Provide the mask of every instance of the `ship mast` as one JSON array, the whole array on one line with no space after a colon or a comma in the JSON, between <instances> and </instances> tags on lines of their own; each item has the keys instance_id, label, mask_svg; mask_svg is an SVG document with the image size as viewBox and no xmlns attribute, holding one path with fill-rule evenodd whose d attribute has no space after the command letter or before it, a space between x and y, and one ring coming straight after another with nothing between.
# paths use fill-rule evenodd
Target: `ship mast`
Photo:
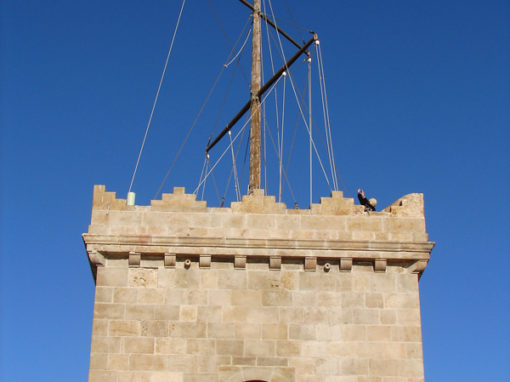
<instances>
[{"instance_id":1,"label":"ship mast","mask_svg":"<svg viewBox=\"0 0 510 382\"><path fill-rule=\"evenodd\" d=\"M252 28L252 63L251 74L250 97L248 101L219 134L214 140L208 142L205 150L207 155L209 155L209 151L220 141L249 110L250 112L250 153L249 176L249 193L256 189L260 189L261 169L261 98L282 75L302 54L309 55L307 50L312 43L317 40L317 36L314 32L310 31L313 35L311 39L302 45L299 44L273 22L268 17L261 13L261 0L254 0L253 6L245 0L238 0L252 10L253 25ZM300 49L261 87L261 19L263 19L279 33L293 44Z\"/></svg>"},{"instance_id":2,"label":"ship mast","mask_svg":"<svg viewBox=\"0 0 510 382\"><path fill-rule=\"evenodd\" d=\"M261 155L261 106L259 93L261 86L261 22L260 20L261 4L260 0L254 0L252 18L253 18L252 37L252 60L251 75L250 98L250 152L249 175L249 193L252 193L254 189L260 189Z\"/></svg>"}]
</instances>

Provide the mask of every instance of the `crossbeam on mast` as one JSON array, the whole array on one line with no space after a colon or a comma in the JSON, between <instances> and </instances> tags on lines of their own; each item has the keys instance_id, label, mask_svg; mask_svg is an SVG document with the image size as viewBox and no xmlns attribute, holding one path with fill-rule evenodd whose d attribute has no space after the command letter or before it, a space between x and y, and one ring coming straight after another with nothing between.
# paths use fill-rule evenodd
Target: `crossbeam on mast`
<instances>
[{"instance_id":1,"label":"crossbeam on mast","mask_svg":"<svg viewBox=\"0 0 510 382\"><path fill-rule=\"evenodd\" d=\"M282 75L284 71L288 70L293 63L303 54L314 41L318 39L317 35L314 32L314 36L306 43L301 48L296 54L292 57L274 74L272 78L265 83L260 89L257 95L260 98L278 79ZM220 133L205 149L207 154L219 141L224 135L228 133L250 108L250 101L248 101Z\"/></svg>"},{"instance_id":2,"label":"crossbeam on mast","mask_svg":"<svg viewBox=\"0 0 510 382\"><path fill-rule=\"evenodd\" d=\"M294 39L281 29L270 19L264 14L260 12L260 17L265 21L272 27L299 49L301 49L302 46L294 40ZM253 11L254 11L254 6L253 6L245 0L239 0L240 2L249 8Z\"/></svg>"}]
</instances>

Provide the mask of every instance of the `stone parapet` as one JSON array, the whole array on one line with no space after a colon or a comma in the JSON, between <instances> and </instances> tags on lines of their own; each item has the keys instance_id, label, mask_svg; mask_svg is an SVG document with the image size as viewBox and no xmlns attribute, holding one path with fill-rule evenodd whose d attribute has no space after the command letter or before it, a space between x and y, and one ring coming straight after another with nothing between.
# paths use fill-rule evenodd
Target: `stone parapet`
<instances>
[{"instance_id":1,"label":"stone parapet","mask_svg":"<svg viewBox=\"0 0 510 382\"><path fill-rule=\"evenodd\" d=\"M235 261L236 256L245 258L245 262L254 259L270 261L271 257L280 257L283 262L301 260L304 268L306 258L325 259L330 260L333 266L340 267L341 259L351 259L355 263L371 261L377 269L386 269L379 264L404 266L419 273L423 272L433 246L426 234L422 194L408 194L380 212L365 212L362 206L355 205L353 198L344 198L342 192L336 191L329 197L322 198L320 203L312 205L310 209L287 209L284 203L277 203L274 197L264 195L264 190L255 190L254 194L243 196L242 202L233 202L230 208L208 208L205 201L196 201L195 195L185 193L184 188L175 188L173 194L163 194L161 200L153 200L150 206L128 206L125 199L117 199L115 193L106 192L104 185L94 186L92 217L88 232L83 237L94 273L96 265L104 265L105 258L128 258L130 253L135 253L142 258L137 261L149 258L162 267L165 263L165 255L170 253L178 256L209 256L208 261Z\"/></svg>"}]
</instances>

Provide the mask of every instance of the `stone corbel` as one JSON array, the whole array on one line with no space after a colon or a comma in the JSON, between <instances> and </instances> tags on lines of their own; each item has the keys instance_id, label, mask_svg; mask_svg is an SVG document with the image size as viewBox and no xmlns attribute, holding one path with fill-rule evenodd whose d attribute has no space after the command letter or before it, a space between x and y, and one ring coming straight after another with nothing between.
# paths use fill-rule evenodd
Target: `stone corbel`
<instances>
[{"instance_id":1,"label":"stone corbel","mask_svg":"<svg viewBox=\"0 0 510 382\"><path fill-rule=\"evenodd\" d=\"M200 255L199 262L200 269L201 268L209 268L211 265L211 255Z\"/></svg>"},{"instance_id":2,"label":"stone corbel","mask_svg":"<svg viewBox=\"0 0 510 382\"><path fill-rule=\"evenodd\" d=\"M95 250L93 250L88 252L89 259L91 263L97 266L105 266L105 259L104 255L99 252Z\"/></svg>"},{"instance_id":3,"label":"stone corbel","mask_svg":"<svg viewBox=\"0 0 510 382\"><path fill-rule=\"evenodd\" d=\"M165 268L175 268L176 262L176 254L174 253L170 253L166 252L164 256L164 264Z\"/></svg>"},{"instance_id":4,"label":"stone corbel","mask_svg":"<svg viewBox=\"0 0 510 382\"><path fill-rule=\"evenodd\" d=\"M340 258L340 271L350 272L352 268L352 264L353 262L352 258Z\"/></svg>"},{"instance_id":5,"label":"stone corbel","mask_svg":"<svg viewBox=\"0 0 510 382\"><path fill-rule=\"evenodd\" d=\"M374 271L377 272L382 272L382 273L386 271L387 264L387 260L385 259L375 259L374 264Z\"/></svg>"},{"instance_id":6,"label":"stone corbel","mask_svg":"<svg viewBox=\"0 0 510 382\"><path fill-rule=\"evenodd\" d=\"M246 267L246 256L244 255L236 255L234 259L234 267L237 269L245 269Z\"/></svg>"},{"instance_id":7,"label":"stone corbel","mask_svg":"<svg viewBox=\"0 0 510 382\"><path fill-rule=\"evenodd\" d=\"M140 267L141 258L141 254L136 252L131 252L133 251L129 252L128 263L130 268L136 268Z\"/></svg>"},{"instance_id":8,"label":"stone corbel","mask_svg":"<svg viewBox=\"0 0 510 382\"><path fill-rule=\"evenodd\" d=\"M305 259L304 270L310 272L315 272L316 270L317 261L317 257L313 256L306 256Z\"/></svg>"},{"instance_id":9,"label":"stone corbel","mask_svg":"<svg viewBox=\"0 0 510 382\"><path fill-rule=\"evenodd\" d=\"M412 273L417 274L421 274L425 269L427 265L428 261L429 260L418 260L408 267L409 272Z\"/></svg>"},{"instance_id":10,"label":"stone corbel","mask_svg":"<svg viewBox=\"0 0 510 382\"><path fill-rule=\"evenodd\" d=\"M269 266L270 270L280 270L281 268L281 256L270 256L269 262Z\"/></svg>"}]
</instances>

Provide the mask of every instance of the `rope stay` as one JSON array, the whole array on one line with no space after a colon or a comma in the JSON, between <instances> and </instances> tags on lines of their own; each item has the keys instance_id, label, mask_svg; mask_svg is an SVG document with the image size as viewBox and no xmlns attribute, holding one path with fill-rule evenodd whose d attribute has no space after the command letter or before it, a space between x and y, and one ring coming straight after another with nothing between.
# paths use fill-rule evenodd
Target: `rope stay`
<instances>
[{"instance_id":1,"label":"rope stay","mask_svg":"<svg viewBox=\"0 0 510 382\"><path fill-rule=\"evenodd\" d=\"M216 161L214 164L199 183L192 194L196 194L199 189L219 163L226 153L230 150L230 146L234 143L250 121L252 117L248 117L246 121L235 136L231 142ZM272 92L280 81L281 77L279 77L267 92L261 100L259 108L264 104L267 98ZM208 153L205 154L208 156Z\"/></svg>"},{"instance_id":2,"label":"rope stay","mask_svg":"<svg viewBox=\"0 0 510 382\"><path fill-rule=\"evenodd\" d=\"M309 121L308 121L310 129L309 151L309 205L311 209L313 198L313 168L312 157L313 159L312 150L312 144L313 140L312 133L313 132L312 125L312 89L311 66L311 57L309 57L308 60L308 111Z\"/></svg>"},{"instance_id":3,"label":"rope stay","mask_svg":"<svg viewBox=\"0 0 510 382\"><path fill-rule=\"evenodd\" d=\"M210 89L197 114L194 119L192 124L179 148L174 157L153 198L156 199L160 193L164 185L184 147L187 142L199 119L210 99L225 70L225 66L223 64L213 84ZM248 18L236 42L232 47L230 52L228 56L229 58L233 53L235 48L248 24L249 18ZM226 98L226 93L219 111L220 113Z\"/></svg>"},{"instance_id":4,"label":"rope stay","mask_svg":"<svg viewBox=\"0 0 510 382\"><path fill-rule=\"evenodd\" d=\"M164 66L155 97L150 115L148 121L145 132L139 152L135 167L132 175L128 191L128 193L131 191L134 181L144 147L153 116L158 99L161 88L166 71L174 43L177 32L185 4L187 0L183 0L178 17L171 41L168 53L165 62Z\"/></svg>"},{"instance_id":5,"label":"rope stay","mask_svg":"<svg viewBox=\"0 0 510 382\"><path fill-rule=\"evenodd\" d=\"M237 53L228 63L224 64L224 67L227 68L235 61L244 49L245 46L251 34L252 28L250 28L247 35L245 40L239 51Z\"/></svg>"},{"instance_id":6,"label":"rope stay","mask_svg":"<svg viewBox=\"0 0 510 382\"><path fill-rule=\"evenodd\" d=\"M325 179L331 191L332 188L318 152L315 144L312 137L311 128L307 123L298 97L296 91L293 78L291 72L287 69L290 81L296 100L300 113L304 123L309 135L310 140L310 144L312 145L318 160L321 168L325 177ZM281 41L280 35L277 30L276 34L278 39L281 54L285 61L285 54L283 49L283 45ZM271 11L272 16L275 21L275 18L271 0L268 0Z\"/></svg>"},{"instance_id":7,"label":"rope stay","mask_svg":"<svg viewBox=\"0 0 510 382\"><path fill-rule=\"evenodd\" d=\"M320 44L316 44L317 65L318 67L319 79L323 112L324 124L327 148L332 178L335 189L338 190L338 181L336 173L336 169L332 139L331 128L327 95L325 77L322 54Z\"/></svg>"},{"instance_id":8,"label":"rope stay","mask_svg":"<svg viewBox=\"0 0 510 382\"><path fill-rule=\"evenodd\" d=\"M233 167L234 181L234 186L237 199L237 201L240 201L241 197L240 192L239 182L237 172L236 158L235 157L232 140L231 131L228 132L228 133L230 141L230 146L232 158Z\"/></svg>"}]
</instances>

